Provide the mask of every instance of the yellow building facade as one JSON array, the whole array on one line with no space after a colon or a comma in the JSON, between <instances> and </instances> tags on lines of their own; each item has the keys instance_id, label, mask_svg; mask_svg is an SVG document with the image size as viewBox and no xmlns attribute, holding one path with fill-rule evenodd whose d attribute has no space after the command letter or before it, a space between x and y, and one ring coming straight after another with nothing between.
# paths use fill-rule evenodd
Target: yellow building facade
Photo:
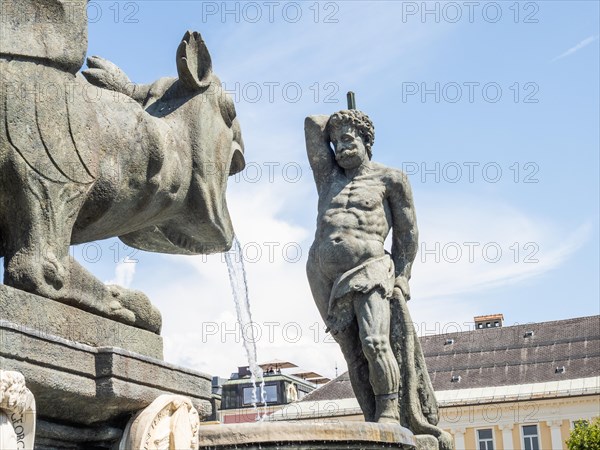
<instances>
[{"instance_id":1,"label":"yellow building facade","mask_svg":"<svg viewBox=\"0 0 600 450\"><path fill-rule=\"evenodd\" d=\"M521 390L521 396L506 396L501 388L496 394L496 398L481 395L476 398L471 391L461 399L455 395L455 400L443 399L445 392L435 393L440 399L440 426L451 433L454 438L456 450L478 449L489 450L530 450L539 449L556 450L567 449L566 442L576 421L581 420L591 420L600 415L600 377L590 377L585 379L573 380L574 387L565 389L566 381L559 384L541 383L508 387Z\"/></svg>"}]
</instances>

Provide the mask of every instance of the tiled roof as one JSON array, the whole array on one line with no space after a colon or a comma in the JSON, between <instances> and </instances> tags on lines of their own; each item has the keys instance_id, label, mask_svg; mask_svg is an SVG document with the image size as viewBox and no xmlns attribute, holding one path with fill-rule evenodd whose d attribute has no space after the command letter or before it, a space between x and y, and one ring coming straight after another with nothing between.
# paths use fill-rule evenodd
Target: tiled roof
<instances>
[{"instance_id":1,"label":"tiled roof","mask_svg":"<svg viewBox=\"0 0 600 450\"><path fill-rule=\"evenodd\" d=\"M420 339L431 379L436 391L492 386L514 385L590 377L597 375L600 370L600 315L580 318L476 330L432 336L425 336ZM451 382L452 375L461 376L460 382ZM556 373L556 367L565 367L565 373ZM447 339L453 339L454 343L446 344ZM533 332L532 336L526 337L527 332Z\"/></svg>"},{"instance_id":2,"label":"tiled roof","mask_svg":"<svg viewBox=\"0 0 600 450\"><path fill-rule=\"evenodd\" d=\"M354 395L347 371L328 383L305 396L301 401L303 402L327 400L334 400L350 398L354 398Z\"/></svg>"},{"instance_id":3,"label":"tiled roof","mask_svg":"<svg viewBox=\"0 0 600 450\"><path fill-rule=\"evenodd\" d=\"M420 338L428 369L435 391L527 384L593 377L600 373L600 315L563 320L501 327L427 336ZM346 372L339 377L308 395L303 401L329 400L354 397L348 376ZM451 382L453 375L460 376L460 382ZM564 372L558 374L556 369L564 366ZM534 332L530 337L528 332Z\"/></svg>"}]
</instances>

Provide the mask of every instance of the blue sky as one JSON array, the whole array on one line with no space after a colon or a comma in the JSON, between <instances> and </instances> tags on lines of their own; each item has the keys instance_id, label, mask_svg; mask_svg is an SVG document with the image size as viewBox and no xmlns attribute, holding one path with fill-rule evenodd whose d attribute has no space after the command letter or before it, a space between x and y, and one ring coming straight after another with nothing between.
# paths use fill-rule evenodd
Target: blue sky
<instances>
[{"instance_id":1,"label":"blue sky","mask_svg":"<svg viewBox=\"0 0 600 450\"><path fill-rule=\"evenodd\" d=\"M262 333L257 342L260 359L283 358L330 376L345 366L337 347L326 339L305 279L304 264L314 234L317 198L304 150L303 119L310 114L329 114L345 107L345 91L356 91L358 107L370 115L376 125L374 160L406 170L412 183L420 231L421 249L413 270L411 312L421 333L468 329L474 315L502 312L508 324L562 319L599 313L599 5L595 1L481 2L471 10L466 2L394 2L390 1L278 2L271 7L265 2L230 2L168 1L118 2L91 2L88 52L114 61L136 82L150 82L162 76L176 76L174 52L186 29L200 31L212 55L214 70L234 96L246 146L247 172L229 181L228 198L235 228L250 261L246 263L254 318ZM82 254L97 249L76 247L73 253L104 281L117 281L146 292L163 313L166 359L222 376L245 364L242 346L235 334L235 314L222 257L182 257L135 253L136 263L119 263L114 251L118 247L120 259L126 254L123 244L112 240L101 243L102 254L85 262Z\"/></svg>"}]
</instances>

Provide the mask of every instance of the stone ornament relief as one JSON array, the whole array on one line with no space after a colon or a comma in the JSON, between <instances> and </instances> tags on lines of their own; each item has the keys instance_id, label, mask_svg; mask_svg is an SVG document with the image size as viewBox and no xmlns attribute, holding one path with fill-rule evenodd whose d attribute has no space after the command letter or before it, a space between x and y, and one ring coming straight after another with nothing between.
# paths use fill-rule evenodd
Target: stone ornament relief
<instances>
[{"instance_id":1,"label":"stone ornament relief","mask_svg":"<svg viewBox=\"0 0 600 450\"><path fill-rule=\"evenodd\" d=\"M199 418L198 413L187 397L176 395L161 395L146 408L136 414L127 425L120 443L119 450L170 450L174 449L181 450L199 450Z\"/></svg>"},{"instance_id":2,"label":"stone ornament relief","mask_svg":"<svg viewBox=\"0 0 600 450\"><path fill-rule=\"evenodd\" d=\"M36 409L35 400L33 395L26 386L24 377L21 373L13 371L6 371L0 370L0 449L7 450L33 450L35 431Z\"/></svg>"}]
</instances>

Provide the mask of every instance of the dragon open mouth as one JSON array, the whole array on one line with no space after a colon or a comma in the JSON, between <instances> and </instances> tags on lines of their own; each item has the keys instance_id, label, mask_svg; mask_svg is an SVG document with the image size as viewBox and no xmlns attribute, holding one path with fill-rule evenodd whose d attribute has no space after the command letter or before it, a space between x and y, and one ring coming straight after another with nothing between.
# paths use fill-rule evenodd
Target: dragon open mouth
<instances>
[{"instance_id":1,"label":"dragon open mouth","mask_svg":"<svg viewBox=\"0 0 600 450\"><path fill-rule=\"evenodd\" d=\"M196 234L197 238L186 233L175 230L166 230L161 228L161 231L165 238L175 247L181 250L181 254L197 255L202 254L212 254L226 251L230 249L233 239L233 231L224 230L216 224L202 224L200 229ZM232 230L231 225L227 229Z\"/></svg>"}]
</instances>

